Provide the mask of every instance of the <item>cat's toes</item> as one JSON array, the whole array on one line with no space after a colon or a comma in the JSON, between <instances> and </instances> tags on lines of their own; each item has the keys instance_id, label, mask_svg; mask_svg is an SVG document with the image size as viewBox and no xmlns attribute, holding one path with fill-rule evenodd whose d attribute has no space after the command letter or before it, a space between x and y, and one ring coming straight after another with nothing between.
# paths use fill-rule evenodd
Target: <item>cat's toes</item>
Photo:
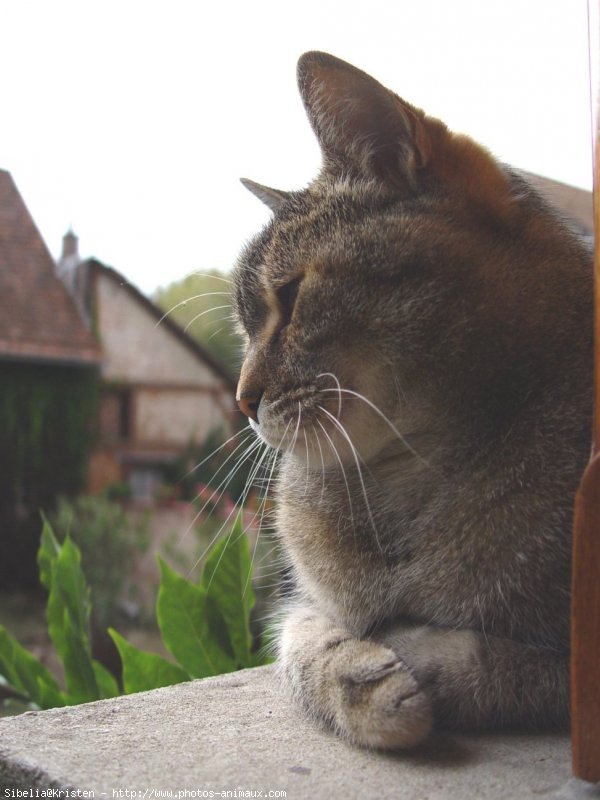
<instances>
[{"instance_id":1,"label":"cat's toes","mask_svg":"<svg viewBox=\"0 0 600 800\"><path fill-rule=\"evenodd\" d=\"M341 713L339 720L344 733L353 741L364 746L386 749L408 748L422 741L430 732L432 725L432 710L430 698L420 687L405 666L391 650L372 643L360 642L359 652L353 652L353 657L338 674Z\"/></svg>"}]
</instances>

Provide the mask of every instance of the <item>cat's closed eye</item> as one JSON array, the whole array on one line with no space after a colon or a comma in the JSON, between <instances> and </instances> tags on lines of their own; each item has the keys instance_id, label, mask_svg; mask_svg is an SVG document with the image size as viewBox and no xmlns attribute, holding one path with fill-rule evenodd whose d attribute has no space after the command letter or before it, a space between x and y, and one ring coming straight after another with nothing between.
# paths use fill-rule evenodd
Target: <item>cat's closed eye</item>
<instances>
[{"instance_id":1,"label":"cat's closed eye","mask_svg":"<svg viewBox=\"0 0 600 800\"><path fill-rule=\"evenodd\" d=\"M281 315L280 326L279 324L278 332L282 331L290 324L292 317L303 275L300 275L276 289L276 295Z\"/></svg>"}]
</instances>

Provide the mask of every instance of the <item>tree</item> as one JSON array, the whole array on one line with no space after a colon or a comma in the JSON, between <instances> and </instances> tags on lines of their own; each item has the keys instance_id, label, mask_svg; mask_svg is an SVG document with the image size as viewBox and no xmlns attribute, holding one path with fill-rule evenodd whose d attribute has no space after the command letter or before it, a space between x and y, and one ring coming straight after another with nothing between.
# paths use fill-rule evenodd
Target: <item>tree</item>
<instances>
[{"instance_id":1,"label":"tree","mask_svg":"<svg viewBox=\"0 0 600 800\"><path fill-rule=\"evenodd\" d=\"M237 374L240 364L241 340L235 329L231 314L231 282L229 278L215 270L205 273L194 273L165 287L157 288L152 299L169 317L180 325L184 330L229 367L233 374Z\"/></svg>"}]
</instances>

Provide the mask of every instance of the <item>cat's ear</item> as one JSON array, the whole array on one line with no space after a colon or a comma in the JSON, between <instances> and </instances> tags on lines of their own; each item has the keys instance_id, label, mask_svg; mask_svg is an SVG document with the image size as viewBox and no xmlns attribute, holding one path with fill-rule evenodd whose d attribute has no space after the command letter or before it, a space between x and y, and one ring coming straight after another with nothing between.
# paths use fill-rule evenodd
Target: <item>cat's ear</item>
<instances>
[{"instance_id":1,"label":"cat's ear","mask_svg":"<svg viewBox=\"0 0 600 800\"><path fill-rule=\"evenodd\" d=\"M343 61L325 53L307 52L298 61L298 82L301 95L313 128L321 146L325 167L392 182L396 185L415 185L418 171L427 165L430 155L430 145L426 128L423 122L423 113L409 105L364 72Z\"/></svg>"},{"instance_id":2,"label":"cat's ear","mask_svg":"<svg viewBox=\"0 0 600 800\"><path fill-rule=\"evenodd\" d=\"M286 192L268 187L246 178L239 179L246 189L247 189L265 204L274 212L275 212L284 204L290 195Z\"/></svg>"}]
</instances>

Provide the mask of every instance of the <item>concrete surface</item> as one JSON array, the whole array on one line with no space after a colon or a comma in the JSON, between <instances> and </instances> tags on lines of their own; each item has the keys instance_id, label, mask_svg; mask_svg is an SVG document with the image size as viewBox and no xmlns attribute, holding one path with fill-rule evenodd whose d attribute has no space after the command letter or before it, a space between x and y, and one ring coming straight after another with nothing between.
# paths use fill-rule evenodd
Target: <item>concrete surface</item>
<instances>
[{"instance_id":1,"label":"concrete surface","mask_svg":"<svg viewBox=\"0 0 600 800\"><path fill-rule=\"evenodd\" d=\"M589 788L570 781L570 750L568 737L561 735L438 735L417 751L395 755L378 754L350 747L329 733L316 728L288 703L269 666L134 695L63 709L29 713L0 721L0 798L24 796L15 790L29 789L27 796L77 797L77 793L42 795L44 789L80 790L78 795L98 798L217 797L354 798L393 798L397 800L524 800L528 798L583 797Z\"/></svg>"}]
</instances>

